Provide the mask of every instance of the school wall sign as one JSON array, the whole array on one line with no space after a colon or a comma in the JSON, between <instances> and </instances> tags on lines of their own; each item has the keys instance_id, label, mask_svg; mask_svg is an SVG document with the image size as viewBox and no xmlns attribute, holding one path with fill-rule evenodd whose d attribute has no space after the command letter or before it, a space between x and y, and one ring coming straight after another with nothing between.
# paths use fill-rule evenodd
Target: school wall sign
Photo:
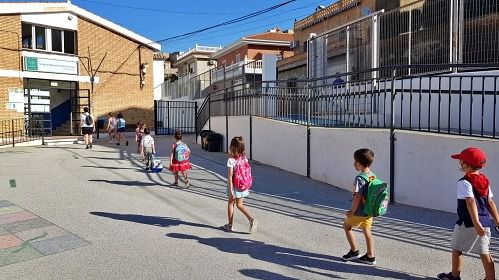
<instances>
[{"instance_id":1,"label":"school wall sign","mask_svg":"<svg viewBox=\"0 0 499 280\"><path fill-rule=\"evenodd\" d=\"M24 71L38 72L53 73L63 74L78 75L78 61L72 61L52 59L47 58L33 57L26 56L23 57L24 61Z\"/></svg>"}]
</instances>

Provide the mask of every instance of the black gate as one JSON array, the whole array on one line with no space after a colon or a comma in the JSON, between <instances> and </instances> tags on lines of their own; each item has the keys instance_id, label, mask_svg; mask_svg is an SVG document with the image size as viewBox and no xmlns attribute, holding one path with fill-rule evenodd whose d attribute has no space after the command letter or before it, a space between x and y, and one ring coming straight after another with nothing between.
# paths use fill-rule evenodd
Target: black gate
<instances>
[{"instance_id":1,"label":"black gate","mask_svg":"<svg viewBox=\"0 0 499 280\"><path fill-rule=\"evenodd\" d=\"M155 102L155 135L169 135L173 134L178 130L182 132L183 134L196 133L196 128L197 120L196 122L197 102L187 101L167 101L159 100Z\"/></svg>"}]
</instances>

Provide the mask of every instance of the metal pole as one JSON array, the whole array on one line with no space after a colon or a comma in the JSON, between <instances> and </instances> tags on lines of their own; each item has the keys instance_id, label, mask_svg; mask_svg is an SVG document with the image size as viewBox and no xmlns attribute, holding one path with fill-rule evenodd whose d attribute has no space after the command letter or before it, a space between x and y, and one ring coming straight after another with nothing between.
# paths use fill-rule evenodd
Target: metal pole
<instances>
[{"instance_id":1,"label":"metal pole","mask_svg":"<svg viewBox=\"0 0 499 280\"><path fill-rule=\"evenodd\" d=\"M308 88L307 108L307 155L307 169L306 174L307 172L307 177L310 178L310 164L311 160L310 155L310 143L311 127L310 129L311 121L311 95L312 89Z\"/></svg>"},{"instance_id":2,"label":"metal pole","mask_svg":"<svg viewBox=\"0 0 499 280\"><path fill-rule=\"evenodd\" d=\"M158 113L157 109L158 105L158 101L156 99L154 102L154 121L155 135L158 135Z\"/></svg>"},{"instance_id":3,"label":"metal pole","mask_svg":"<svg viewBox=\"0 0 499 280\"><path fill-rule=\"evenodd\" d=\"M228 120L228 108L227 95L226 76L226 67L224 67L224 96L225 108L226 126L226 150L228 153L229 142L228 137L229 139Z\"/></svg>"},{"instance_id":4,"label":"metal pole","mask_svg":"<svg viewBox=\"0 0 499 280\"><path fill-rule=\"evenodd\" d=\"M73 133L73 124L72 111L70 114L70 134L72 137Z\"/></svg>"},{"instance_id":5,"label":"metal pole","mask_svg":"<svg viewBox=\"0 0 499 280\"><path fill-rule=\"evenodd\" d=\"M395 199L394 192L395 169L395 164L394 162L395 156L394 152L395 148L395 143L396 139L395 134L395 116L394 105L396 93L395 82L397 71L398 70L394 69L393 74L391 86L391 100L390 104L391 110L390 133L390 202L394 203Z\"/></svg>"},{"instance_id":6,"label":"metal pole","mask_svg":"<svg viewBox=\"0 0 499 280\"><path fill-rule=\"evenodd\" d=\"M195 106L195 128L196 136L195 140L196 138L196 144L197 142L199 133L197 132L199 132L198 127L198 105L196 101Z\"/></svg>"},{"instance_id":7,"label":"metal pole","mask_svg":"<svg viewBox=\"0 0 499 280\"><path fill-rule=\"evenodd\" d=\"M11 120L11 124L12 140L12 147L15 147L15 138L14 123L14 119Z\"/></svg>"}]
</instances>

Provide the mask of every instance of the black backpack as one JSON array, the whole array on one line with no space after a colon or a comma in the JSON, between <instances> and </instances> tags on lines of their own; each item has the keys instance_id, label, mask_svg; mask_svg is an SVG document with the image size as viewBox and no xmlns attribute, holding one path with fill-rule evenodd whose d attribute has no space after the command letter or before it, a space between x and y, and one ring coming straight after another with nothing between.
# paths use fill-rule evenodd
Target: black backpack
<instances>
[{"instance_id":1,"label":"black backpack","mask_svg":"<svg viewBox=\"0 0 499 280\"><path fill-rule=\"evenodd\" d=\"M85 123L87 125L93 125L93 120L90 114L88 114L87 116L86 114Z\"/></svg>"}]
</instances>

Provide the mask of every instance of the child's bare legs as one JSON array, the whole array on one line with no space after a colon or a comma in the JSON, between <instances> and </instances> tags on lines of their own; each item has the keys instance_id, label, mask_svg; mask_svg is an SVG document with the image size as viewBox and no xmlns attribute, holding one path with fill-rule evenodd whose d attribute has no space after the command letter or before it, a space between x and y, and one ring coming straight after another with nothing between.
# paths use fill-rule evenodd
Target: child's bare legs
<instances>
[{"instance_id":1,"label":"child's bare legs","mask_svg":"<svg viewBox=\"0 0 499 280\"><path fill-rule=\"evenodd\" d=\"M178 185L178 180L179 178L178 171L176 172L174 172L174 184L177 185Z\"/></svg>"},{"instance_id":2,"label":"child's bare legs","mask_svg":"<svg viewBox=\"0 0 499 280\"><path fill-rule=\"evenodd\" d=\"M456 277L460 277L460 274L463 267L463 258L462 253L461 251L453 250L452 253L452 276Z\"/></svg>"},{"instance_id":3,"label":"child's bare legs","mask_svg":"<svg viewBox=\"0 0 499 280\"><path fill-rule=\"evenodd\" d=\"M253 221L253 218L247 209L244 205L243 198L236 198L236 205L239 210L243 213L250 222Z\"/></svg>"},{"instance_id":4,"label":"child's bare legs","mask_svg":"<svg viewBox=\"0 0 499 280\"><path fill-rule=\"evenodd\" d=\"M229 195L227 212L228 214L228 224L231 225L233 224L234 209L235 199L234 197L230 196Z\"/></svg>"},{"instance_id":5,"label":"child's bare legs","mask_svg":"<svg viewBox=\"0 0 499 280\"><path fill-rule=\"evenodd\" d=\"M480 255L481 260L486 274L486 280L495 280L495 270L494 263L493 259L490 254L486 254L488 255Z\"/></svg>"},{"instance_id":6,"label":"child's bare legs","mask_svg":"<svg viewBox=\"0 0 499 280\"><path fill-rule=\"evenodd\" d=\"M350 246L350 248L352 252L356 252L357 250L357 248L354 234L351 226L345 223L344 222L343 226L347 239L348 242Z\"/></svg>"},{"instance_id":7,"label":"child's bare legs","mask_svg":"<svg viewBox=\"0 0 499 280\"><path fill-rule=\"evenodd\" d=\"M372 258L373 256L374 258L374 242L373 237L371 232L371 228L364 227L362 229L366 242L367 252L367 256ZM353 236L353 233L352 234Z\"/></svg>"},{"instance_id":8,"label":"child's bare legs","mask_svg":"<svg viewBox=\"0 0 499 280\"><path fill-rule=\"evenodd\" d=\"M188 174L187 170L183 171L182 170L183 179L184 177L185 188L188 188L190 186L188 178Z\"/></svg>"}]
</instances>

